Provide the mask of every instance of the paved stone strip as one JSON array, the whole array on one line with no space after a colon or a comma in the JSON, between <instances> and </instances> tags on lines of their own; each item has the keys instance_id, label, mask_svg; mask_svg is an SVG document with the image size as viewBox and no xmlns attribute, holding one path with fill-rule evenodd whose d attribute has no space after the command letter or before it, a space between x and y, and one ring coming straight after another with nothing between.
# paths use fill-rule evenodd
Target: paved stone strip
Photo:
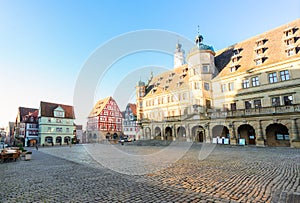
<instances>
[{"instance_id":1,"label":"paved stone strip","mask_svg":"<svg viewBox=\"0 0 300 203\"><path fill-rule=\"evenodd\" d=\"M165 202L199 202L203 197L196 194L192 194L184 190L179 190L170 186L163 186L154 184L142 177L128 176L116 173L110 170L97 168L77 163L40 152L34 152L32 161L22 161L6 163L0 165L0 169L5 172L0 179L0 198L1 202Z\"/></svg>"},{"instance_id":2,"label":"paved stone strip","mask_svg":"<svg viewBox=\"0 0 300 203\"><path fill-rule=\"evenodd\" d=\"M296 182L297 178L299 179L299 168L300 158L299 160L300 151L296 149L278 148L267 148L263 149L257 148L235 148L219 147L212 153L208 159L201 162L194 160L192 168L190 165L191 160L183 159L167 170L152 175L152 177L161 178L164 184L179 185L183 187L196 192L202 192L215 197L220 197L229 200L235 200L239 202L271 202L272 194L275 190L293 192L297 192L300 181ZM219 155L224 151L231 150L231 155L239 156L236 153L242 152L240 159L222 161L225 157ZM182 176L177 176L173 174L182 174ZM193 157L191 154L186 157ZM286 153L286 156L280 153Z\"/></svg>"},{"instance_id":3,"label":"paved stone strip","mask_svg":"<svg viewBox=\"0 0 300 203\"><path fill-rule=\"evenodd\" d=\"M0 170L2 174L0 178L0 202L204 202L225 202L229 203L240 202L286 202L296 198L300 190L299 180L300 176L300 150L287 148L257 148L249 147L217 146L211 154L206 159L199 161L198 156L202 145L193 145L183 158L160 171L144 175L129 175L121 174L106 168L94 159L82 146L40 148L39 152L33 151L32 161L19 161L0 164ZM138 154L145 154L154 153L162 149L161 147L137 146L115 146L127 153ZM135 163L120 159L113 163L119 166ZM158 164L161 159L157 157Z\"/></svg>"}]
</instances>

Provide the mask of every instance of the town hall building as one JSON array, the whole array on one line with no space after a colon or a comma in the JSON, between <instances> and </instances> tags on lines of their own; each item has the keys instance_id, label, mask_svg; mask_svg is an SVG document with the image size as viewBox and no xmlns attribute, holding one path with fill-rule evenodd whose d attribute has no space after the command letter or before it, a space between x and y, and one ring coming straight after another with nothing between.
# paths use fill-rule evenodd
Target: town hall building
<instances>
[{"instance_id":1,"label":"town hall building","mask_svg":"<svg viewBox=\"0 0 300 203\"><path fill-rule=\"evenodd\" d=\"M215 52L213 47L203 43L203 36L199 34L195 40L196 46L190 50L186 56L181 44L177 43L174 55L174 69L150 78L148 82L139 81L136 87L137 103L137 116L141 131L142 139L179 140L190 142L194 141L212 143L266 146L286 146L300 148L300 139L299 134L300 124L300 18L284 25Z\"/></svg>"}]
</instances>

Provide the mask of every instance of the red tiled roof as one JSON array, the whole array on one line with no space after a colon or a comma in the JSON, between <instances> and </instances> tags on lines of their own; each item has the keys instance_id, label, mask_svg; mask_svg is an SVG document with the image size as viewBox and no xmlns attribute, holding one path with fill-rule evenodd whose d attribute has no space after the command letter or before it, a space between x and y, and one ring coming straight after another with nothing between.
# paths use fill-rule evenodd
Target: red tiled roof
<instances>
[{"instance_id":1,"label":"red tiled roof","mask_svg":"<svg viewBox=\"0 0 300 203\"><path fill-rule=\"evenodd\" d=\"M253 69L266 65L268 65L287 60L299 57L300 51L296 50L296 54L293 56L287 56L286 50L288 47L284 40L286 40L284 32L289 29L293 29L295 41L294 46L299 50L300 44L300 39L299 41L300 33L300 19L296 20L271 30L248 39L221 50L216 53L215 62L216 67L219 69L220 73L215 78L221 78L224 76L241 73ZM230 68L234 65L231 61L234 54L234 50L240 50L240 54L237 55L238 59L236 63L239 67L235 72L231 72ZM263 55L265 59L261 65L256 65L255 60L257 56L255 50L264 48L264 52L260 55ZM264 43L259 47L256 43L260 41Z\"/></svg>"},{"instance_id":2,"label":"red tiled roof","mask_svg":"<svg viewBox=\"0 0 300 203\"><path fill-rule=\"evenodd\" d=\"M134 116L137 116L136 108L136 104L133 104L131 103L129 104Z\"/></svg>"},{"instance_id":3,"label":"red tiled roof","mask_svg":"<svg viewBox=\"0 0 300 203\"><path fill-rule=\"evenodd\" d=\"M76 130L82 130L82 125L76 125Z\"/></svg>"},{"instance_id":4,"label":"red tiled roof","mask_svg":"<svg viewBox=\"0 0 300 203\"><path fill-rule=\"evenodd\" d=\"M39 110L35 110L34 112L31 112L28 114L29 116L38 117Z\"/></svg>"},{"instance_id":5,"label":"red tiled roof","mask_svg":"<svg viewBox=\"0 0 300 203\"><path fill-rule=\"evenodd\" d=\"M19 107L19 112L18 112L20 120L20 122L22 122L24 117L27 115L31 114L37 111L38 113L38 109L32 108L23 107Z\"/></svg>"},{"instance_id":6,"label":"red tiled roof","mask_svg":"<svg viewBox=\"0 0 300 203\"><path fill-rule=\"evenodd\" d=\"M40 106L40 111L41 109L40 115L46 117L54 117L54 110L59 106L64 109L65 113L65 118L68 118L75 119L74 109L73 106L66 105L62 104L53 103L45 102L41 101Z\"/></svg>"}]
</instances>

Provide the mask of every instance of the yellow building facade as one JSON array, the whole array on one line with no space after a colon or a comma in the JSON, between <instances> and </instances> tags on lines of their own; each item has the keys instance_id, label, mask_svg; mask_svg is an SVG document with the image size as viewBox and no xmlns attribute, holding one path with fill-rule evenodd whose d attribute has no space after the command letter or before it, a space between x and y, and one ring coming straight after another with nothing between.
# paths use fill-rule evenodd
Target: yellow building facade
<instances>
[{"instance_id":1,"label":"yellow building facade","mask_svg":"<svg viewBox=\"0 0 300 203\"><path fill-rule=\"evenodd\" d=\"M283 146L300 147L299 131L300 127L300 49L300 18L294 21L223 49L215 52L212 47L204 44L202 35L198 35L195 40L196 46L190 50L186 57L181 45L177 43L174 55L174 69L153 77L146 83L141 81L136 85L138 119L142 128L140 134L142 139L150 139L194 141L213 143L267 146Z\"/></svg>"}]
</instances>

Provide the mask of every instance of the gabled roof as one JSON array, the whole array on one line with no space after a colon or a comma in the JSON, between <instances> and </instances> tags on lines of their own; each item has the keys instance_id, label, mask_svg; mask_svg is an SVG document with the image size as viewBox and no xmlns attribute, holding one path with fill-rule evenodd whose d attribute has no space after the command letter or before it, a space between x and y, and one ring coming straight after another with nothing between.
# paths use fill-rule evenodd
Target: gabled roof
<instances>
[{"instance_id":1,"label":"gabled roof","mask_svg":"<svg viewBox=\"0 0 300 203\"><path fill-rule=\"evenodd\" d=\"M129 106L134 116L137 116L136 108L136 104L129 103Z\"/></svg>"},{"instance_id":2,"label":"gabled roof","mask_svg":"<svg viewBox=\"0 0 300 203\"><path fill-rule=\"evenodd\" d=\"M24 118L24 119L23 121L27 123L37 123L38 121L38 115L39 111L37 108L34 112L30 112L22 118ZM32 119L33 117L33 121Z\"/></svg>"},{"instance_id":3,"label":"gabled roof","mask_svg":"<svg viewBox=\"0 0 300 203\"><path fill-rule=\"evenodd\" d=\"M300 44L300 19L291 22L274 29L258 35L246 40L233 45L221 50L216 53L215 62L216 66L220 72L215 78L219 78L238 73L243 73L250 70L258 68L262 66L268 65L287 60L299 57L300 51L296 54L292 56L287 56L286 49L288 47L284 41L285 39L285 35L284 33L286 30L293 29L295 38L296 37L294 46L299 48ZM260 65L255 65L255 60L257 56L256 50L261 48L265 49L261 55L264 57L264 62ZM239 57L236 63L238 65L238 69L234 72L231 72L231 68L233 65L232 60L231 62L232 57ZM234 51L239 49L240 53L234 56ZM263 44L260 48L257 44L260 40Z\"/></svg>"},{"instance_id":4,"label":"gabled roof","mask_svg":"<svg viewBox=\"0 0 300 203\"><path fill-rule=\"evenodd\" d=\"M168 92L179 91L177 90L188 88L188 79L189 77L187 73L188 68L188 64L185 64L181 66L169 71L165 72L153 77L153 78L148 85L146 90L146 94L145 98L150 97L157 96L160 94L165 94ZM184 73L186 77L180 78ZM179 85L177 84L180 83Z\"/></svg>"},{"instance_id":5,"label":"gabled roof","mask_svg":"<svg viewBox=\"0 0 300 203\"><path fill-rule=\"evenodd\" d=\"M19 117L20 120L18 121L22 122L24 117L30 114L32 114L37 111L38 113L38 109L32 108L23 107L19 107L19 113L18 111Z\"/></svg>"},{"instance_id":6,"label":"gabled roof","mask_svg":"<svg viewBox=\"0 0 300 203\"><path fill-rule=\"evenodd\" d=\"M76 125L75 128L76 126L76 130L82 130L82 128L83 130L82 125Z\"/></svg>"},{"instance_id":7,"label":"gabled roof","mask_svg":"<svg viewBox=\"0 0 300 203\"><path fill-rule=\"evenodd\" d=\"M110 95L109 97L107 97L98 101L94 106L88 117L92 117L99 116L102 111L106 105L112 98Z\"/></svg>"},{"instance_id":8,"label":"gabled roof","mask_svg":"<svg viewBox=\"0 0 300 203\"><path fill-rule=\"evenodd\" d=\"M41 101L40 106L40 116L43 117L54 117L54 110L59 106L64 109L65 113L65 117L63 118L68 118L75 119L74 109L73 106L66 105L62 104L53 103L45 102Z\"/></svg>"}]
</instances>

